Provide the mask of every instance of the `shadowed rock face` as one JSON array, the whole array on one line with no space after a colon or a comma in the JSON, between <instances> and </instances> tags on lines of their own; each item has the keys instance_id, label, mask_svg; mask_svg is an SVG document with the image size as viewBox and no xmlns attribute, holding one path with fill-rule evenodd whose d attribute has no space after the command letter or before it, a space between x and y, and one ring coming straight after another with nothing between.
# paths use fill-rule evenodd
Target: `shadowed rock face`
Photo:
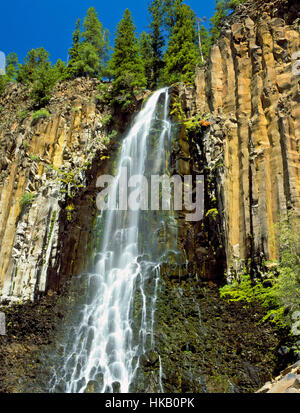
<instances>
[{"instance_id":1,"label":"shadowed rock face","mask_svg":"<svg viewBox=\"0 0 300 413\"><path fill-rule=\"evenodd\" d=\"M213 46L206 67L198 69L196 75L196 91L190 86L178 86L174 93L178 95L187 116L199 115L210 120L210 128L191 134L194 141L186 139L180 150L186 153L184 158L194 172L203 172L206 179L206 211L216 208L218 212L216 220L202 230L196 225L184 228L182 237L189 257L193 256L202 270L198 271L202 278L219 278L216 268L222 263L221 256L226 256L226 267L235 266L240 259L252 258L255 264L260 264L263 256L271 260L277 257L274 226L280 214L293 208L300 217L300 74L295 60L300 49L299 2L257 2L242 8L228 20L217 43ZM210 241L212 237L215 245L213 258ZM207 259L203 262L203 253L206 249Z\"/></svg>"}]
</instances>

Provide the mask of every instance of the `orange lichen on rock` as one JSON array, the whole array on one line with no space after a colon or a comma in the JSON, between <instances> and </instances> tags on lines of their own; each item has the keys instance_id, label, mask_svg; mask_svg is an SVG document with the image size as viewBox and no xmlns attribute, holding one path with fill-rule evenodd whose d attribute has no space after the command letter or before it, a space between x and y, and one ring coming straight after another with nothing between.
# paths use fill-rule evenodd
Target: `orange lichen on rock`
<instances>
[{"instance_id":1,"label":"orange lichen on rock","mask_svg":"<svg viewBox=\"0 0 300 413\"><path fill-rule=\"evenodd\" d=\"M206 127L210 126L210 122L209 121L201 120L201 122L200 123L202 127Z\"/></svg>"}]
</instances>

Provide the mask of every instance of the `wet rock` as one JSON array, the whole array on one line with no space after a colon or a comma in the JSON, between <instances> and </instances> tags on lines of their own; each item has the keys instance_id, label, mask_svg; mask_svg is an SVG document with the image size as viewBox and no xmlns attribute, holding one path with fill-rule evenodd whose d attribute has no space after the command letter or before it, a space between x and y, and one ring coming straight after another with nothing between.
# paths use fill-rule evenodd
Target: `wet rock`
<instances>
[{"instance_id":1,"label":"wet rock","mask_svg":"<svg viewBox=\"0 0 300 413\"><path fill-rule=\"evenodd\" d=\"M89 381L86 387L85 393L99 393L101 389L98 382L94 380L90 380L92 381Z\"/></svg>"},{"instance_id":2,"label":"wet rock","mask_svg":"<svg viewBox=\"0 0 300 413\"><path fill-rule=\"evenodd\" d=\"M120 388L121 390L120 383L118 382L114 382L113 384L112 382L113 393L120 393Z\"/></svg>"},{"instance_id":3,"label":"wet rock","mask_svg":"<svg viewBox=\"0 0 300 413\"><path fill-rule=\"evenodd\" d=\"M141 356L140 360L140 364L145 368L154 366L155 365L158 363L159 358L158 354L154 351L150 351L145 354Z\"/></svg>"},{"instance_id":4,"label":"wet rock","mask_svg":"<svg viewBox=\"0 0 300 413\"><path fill-rule=\"evenodd\" d=\"M98 373L95 378L95 379L97 382L99 387L102 388L104 380L103 373Z\"/></svg>"}]
</instances>

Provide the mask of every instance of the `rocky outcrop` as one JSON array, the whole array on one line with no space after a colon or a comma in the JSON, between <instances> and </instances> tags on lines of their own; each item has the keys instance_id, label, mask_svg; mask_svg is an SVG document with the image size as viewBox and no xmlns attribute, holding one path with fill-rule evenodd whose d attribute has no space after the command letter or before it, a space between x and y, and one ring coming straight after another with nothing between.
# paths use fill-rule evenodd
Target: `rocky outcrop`
<instances>
[{"instance_id":1,"label":"rocky outcrop","mask_svg":"<svg viewBox=\"0 0 300 413\"><path fill-rule=\"evenodd\" d=\"M60 83L56 86L46 112L39 117L31 111L27 90L19 85L11 85L1 100L0 155L1 172L0 177L0 290L1 300L10 302L32 300L50 288L57 289L65 278L81 271L87 264L88 256L87 249L92 232L96 209L95 204L95 196L92 189L100 163L104 167L107 156L106 118L111 115L97 105L97 80L78 79L71 82Z\"/></svg>"},{"instance_id":2,"label":"rocky outcrop","mask_svg":"<svg viewBox=\"0 0 300 413\"><path fill-rule=\"evenodd\" d=\"M228 303L224 300L220 300L217 286L212 282L198 282L192 279L184 280L176 280L165 277L160 280L161 288L157 303L157 308L155 330L155 349L141 358L141 367L136 382L136 387L133 391L150 393L163 391L169 393L253 393L275 374L284 367L280 364L288 360L281 360L278 352L283 338L281 334L275 333L271 324L263 325L258 322L263 316L263 310L254 305L247 308L241 303Z\"/></svg>"},{"instance_id":3,"label":"rocky outcrop","mask_svg":"<svg viewBox=\"0 0 300 413\"><path fill-rule=\"evenodd\" d=\"M254 264L261 264L262 259L273 260L277 258L275 225L281 215L292 209L300 217L300 74L297 61L300 49L299 3L295 1L254 1L242 7L228 20L217 43L213 46L206 66L196 71L196 93L189 87L181 86L179 94L187 118L197 117L210 120L209 132L199 129L190 135L188 151L195 171L205 173L211 194L206 196L206 213L215 209L216 227L211 233L219 232L214 248L216 255L225 253L227 269L237 269L241 262L250 258ZM203 278L216 278L215 265L203 266L202 258L195 254L201 233L194 225L191 248L187 247L188 254L194 255ZM213 262L211 252L204 244L209 263ZM206 236L208 246L210 236Z\"/></svg>"}]
</instances>

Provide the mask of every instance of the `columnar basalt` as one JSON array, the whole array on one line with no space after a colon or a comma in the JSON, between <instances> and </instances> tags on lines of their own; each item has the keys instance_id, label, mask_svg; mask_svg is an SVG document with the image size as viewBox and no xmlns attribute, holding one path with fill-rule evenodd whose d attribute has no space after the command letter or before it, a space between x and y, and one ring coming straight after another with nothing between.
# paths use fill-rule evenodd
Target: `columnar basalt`
<instances>
[{"instance_id":1,"label":"columnar basalt","mask_svg":"<svg viewBox=\"0 0 300 413\"><path fill-rule=\"evenodd\" d=\"M272 260L277 258L275 225L280 216L293 208L300 217L300 74L295 68L294 56L300 49L299 6L282 7L288 2L276 2L277 8L270 10L268 2L256 2L256 8L243 8L231 17L225 26L217 43L213 46L206 66L196 71L196 94L187 86L180 85L177 91L187 118L195 116L209 120L209 132L200 129L183 145L188 157L192 154L190 165L198 165L213 186L215 193L206 195L206 212L216 209L217 225L221 225L221 238L224 242L227 269L236 267L249 257L258 266L264 260ZM200 268L204 257L198 257L195 246L203 235L194 225L193 254ZM204 266L198 273L203 278L216 278L216 273ZM215 250L222 255L221 247L215 246Z\"/></svg>"},{"instance_id":2,"label":"columnar basalt","mask_svg":"<svg viewBox=\"0 0 300 413\"><path fill-rule=\"evenodd\" d=\"M71 82L60 83L56 87L46 113L35 120L28 99L28 91L17 85L11 85L1 101L2 117L0 132L1 151L0 200L0 283L1 300L10 302L32 300L49 288L57 289L65 278L79 272L86 266L88 257L87 250L96 209L91 187L102 159L102 169L105 163L106 147L104 143L105 130L104 119L106 115L105 111L100 110L94 97L97 92L98 80L77 79Z\"/></svg>"}]
</instances>

